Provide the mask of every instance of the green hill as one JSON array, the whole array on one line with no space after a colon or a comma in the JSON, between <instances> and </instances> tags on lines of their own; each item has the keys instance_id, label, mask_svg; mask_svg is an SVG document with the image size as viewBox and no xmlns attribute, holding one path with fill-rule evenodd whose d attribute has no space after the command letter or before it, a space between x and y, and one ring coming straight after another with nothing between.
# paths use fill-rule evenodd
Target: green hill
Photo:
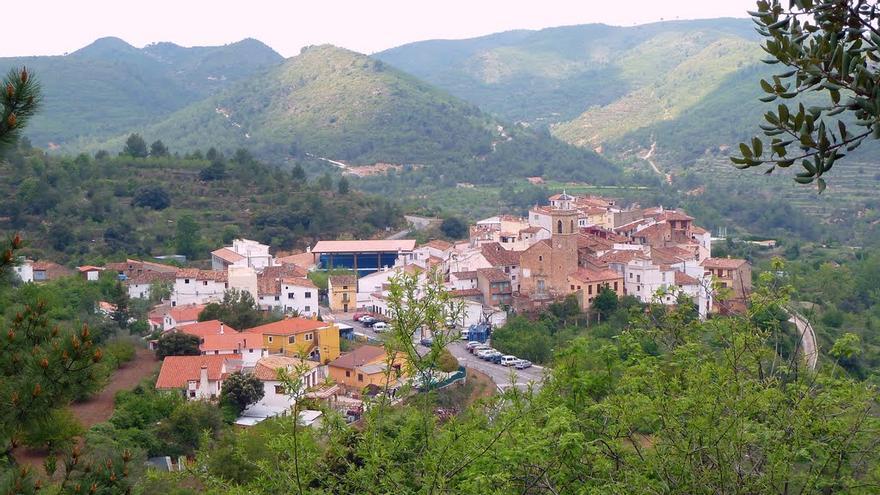
<instances>
[{"instance_id":1,"label":"green hill","mask_svg":"<svg viewBox=\"0 0 880 495\"><path fill-rule=\"evenodd\" d=\"M75 52L62 56L0 58L0 71L4 73L14 67L28 66L39 78L44 92L44 105L31 122L26 134L37 145L43 147L67 146L80 139L108 138L138 126L153 122L187 105L280 62L282 57L259 41L248 39L224 46L184 48L170 43L159 43L138 49L117 38L103 38Z\"/></svg>"},{"instance_id":2,"label":"green hill","mask_svg":"<svg viewBox=\"0 0 880 495\"><path fill-rule=\"evenodd\" d=\"M620 171L593 152L573 148L545 134L502 123L482 112L474 105L462 101L384 63L345 49L325 45L306 48L301 54L264 73L246 80L174 113L158 124L130 129L142 133L148 140L161 139L173 149L183 151L216 146L228 149L247 147L259 155L280 159L307 156L316 156L353 165L388 163L408 166L423 174L442 173L462 181L491 182L507 175L519 176L540 174L540 168L559 177L573 172L582 179L604 182L614 181ZM107 149L121 149L124 134L114 140L99 144Z\"/></svg>"}]
</instances>

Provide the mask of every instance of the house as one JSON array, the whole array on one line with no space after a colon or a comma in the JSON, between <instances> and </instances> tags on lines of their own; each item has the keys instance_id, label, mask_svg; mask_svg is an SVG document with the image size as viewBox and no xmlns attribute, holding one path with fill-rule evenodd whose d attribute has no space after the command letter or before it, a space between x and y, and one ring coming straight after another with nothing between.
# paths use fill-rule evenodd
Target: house
<instances>
[{"instance_id":1,"label":"house","mask_svg":"<svg viewBox=\"0 0 880 495\"><path fill-rule=\"evenodd\" d=\"M67 268L51 261L37 261L32 264L33 282L42 282L56 280L63 277L72 275L74 272Z\"/></svg>"},{"instance_id":2,"label":"house","mask_svg":"<svg viewBox=\"0 0 880 495\"><path fill-rule=\"evenodd\" d=\"M477 283L478 289L482 295L482 299L485 304L493 306L506 306L512 304L512 295L513 291L509 277L500 269L496 268L477 269Z\"/></svg>"},{"instance_id":3,"label":"house","mask_svg":"<svg viewBox=\"0 0 880 495\"><path fill-rule=\"evenodd\" d=\"M85 280L90 281L98 281L100 274L105 268L87 265L77 267L78 272L83 276Z\"/></svg>"},{"instance_id":4,"label":"house","mask_svg":"<svg viewBox=\"0 0 880 495\"><path fill-rule=\"evenodd\" d=\"M223 381L231 369L226 361L240 359L239 355L233 354L229 355L173 356L166 357L163 361L155 386L157 390L179 391L189 400L206 399L214 399L219 397Z\"/></svg>"},{"instance_id":5,"label":"house","mask_svg":"<svg viewBox=\"0 0 880 495\"><path fill-rule=\"evenodd\" d=\"M578 234L576 224L578 213L574 210L555 210L550 210L548 214L552 222L552 231L551 238L539 241L520 254L520 264L521 278L519 286L520 291L531 296L545 297L549 295L560 295L569 293L568 275L578 269Z\"/></svg>"},{"instance_id":6,"label":"house","mask_svg":"<svg viewBox=\"0 0 880 495\"><path fill-rule=\"evenodd\" d=\"M318 262L317 269L322 270L342 269L353 271L357 277L378 271L382 268L395 266L400 258L401 261L410 258L415 247L416 240L353 240L319 241L311 251L317 258Z\"/></svg>"},{"instance_id":7,"label":"house","mask_svg":"<svg viewBox=\"0 0 880 495\"><path fill-rule=\"evenodd\" d=\"M569 275L569 287L571 292L576 295L579 304L582 310L586 310L590 308L595 298L601 290L606 289L614 290L617 295L621 297L624 284L623 276L615 271L608 269L599 269L581 268Z\"/></svg>"},{"instance_id":8,"label":"house","mask_svg":"<svg viewBox=\"0 0 880 495\"><path fill-rule=\"evenodd\" d=\"M18 260L17 264L13 266L13 270L21 281L25 283L32 282L34 281L34 268L33 270L34 261L23 257Z\"/></svg>"},{"instance_id":9,"label":"house","mask_svg":"<svg viewBox=\"0 0 880 495\"><path fill-rule=\"evenodd\" d=\"M388 369L388 361L385 349L378 346L364 345L328 363L328 374L337 384L360 391L369 385L383 387L387 384L395 383L402 375L403 360L399 355L391 364L392 370Z\"/></svg>"},{"instance_id":10,"label":"house","mask_svg":"<svg viewBox=\"0 0 880 495\"><path fill-rule=\"evenodd\" d=\"M311 319L296 317L290 317L283 320L263 325L246 330L246 332L261 335L263 339L263 346L269 354L281 354L294 357L305 356L316 359L322 362L329 362L340 355L339 329L334 324Z\"/></svg>"},{"instance_id":11,"label":"house","mask_svg":"<svg viewBox=\"0 0 880 495\"><path fill-rule=\"evenodd\" d=\"M269 246L260 243L256 241L241 238L233 240L232 246L220 248L212 252L212 270L217 271L225 271L231 266L251 268L258 272L265 268L274 264L274 259L269 253Z\"/></svg>"},{"instance_id":12,"label":"house","mask_svg":"<svg viewBox=\"0 0 880 495\"><path fill-rule=\"evenodd\" d=\"M705 275L712 277L713 281L722 288L729 289L730 293L728 294L726 299L730 301L738 302L740 306L744 304L752 290L751 267L749 263L743 259L725 258L706 258L701 262ZM720 310L724 309L719 307Z\"/></svg>"},{"instance_id":13,"label":"house","mask_svg":"<svg viewBox=\"0 0 880 495\"><path fill-rule=\"evenodd\" d=\"M128 259L124 262L108 263L104 269L116 271L120 275L120 279L127 279L148 272L175 273L178 269L177 267L153 262L136 260L132 259Z\"/></svg>"},{"instance_id":14,"label":"house","mask_svg":"<svg viewBox=\"0 0 880 495\"><path fill-rule=\"evenodd\" d=\"M129 298L150 299L153 285L159 283L168 285L169 289L173 286L175 278L173 273L154 271L145 271L135 273L124 281L128 290Z\"/></svg>"},{"instance_id":15,"label":"house","mask_svg":"<svg viewBox=\"0 0 880 495\"><path fill-rule=\"evenodd\" d=\"M267 310L276 310L288 313L296 312L299 316L310 317L317 315L318 309L318 288L310 279L297 277L274 279L261 276L258 280L258 303L261 308Z\"/></svg>"},{"instance_id":16,"label":"house","mask_svg":"<svg viewBox=\"0 0 880 495\"><path fill-rule=\"evenodd\" d=\"M198 317L204 309L206 305L198 305L192 304L173 307L166 312L163 317L163 323L162 327L164 331L168 331L174 328L178 328L198 322Z\"/></svg>"},{"instance_id":17,"label":"house","mask_svg":"<svg viewBox=\"0 0 880 495\"><path fill-rule=\"evenodd\" d=\"M237 253L231 249L224 247L211 252L212 266L212 270L219 271L227 271L230 266L246 266L246 257Z\"/></svg>"},{"instance_id":18,"label":"house","mask_svg":"<svg viewBox=\"0 0 880 495\"><path fill-rule=\"evenodd\" d=\"M519 292L519 281L521 280L520 267L520 254L515 251L507 250L498 243L486 243L481 246L481 251L484 257L490 264L494 268L500 269L509 279L514 292Z\"/></svg>"},{"instance_id":19,"label":"house","mask_svg":"<svg viewBox=\"0 0 880 495\"><path fill-rule=\"evenodd\" d=\"M278 378L279 371L284 371L292 377L300 370L307 370L300 378L302 385L307 389L317 386L323 378L320 373L322 365L313 361L279 355L270 355L262 358L256 362L253 372L254 376L264 383L264 396L260 403L267 406L285 406L290 409L294 404L283 384Z\"/></svg>"},{"instance_id":20,"label":"house","mask_svg":"<svg viewBox=\"0 0 880 495\"><path fill-rule=\"evenodd\" d=\"M237 332L227 327L223 333L208 333L201 335L199 348L202 355L241 355L242 366L253 366L266 354L261 337L247 332ZM196 324L180 329L186 333L190 333L185 330L200 325Z\"/></svg>"},{"instance_id":21,"label":"house","mask_svg":"<svg viewBox=\"0 0 880 495\"><path fill-rule=\"evenodd\" d=\"M210 320L206 321L193 323L176 328L175 330L202 338L208 335L223 335L229 333L238 333L238 330L231 327L218 320Z\"/></svg>"},{"instance_id":22,"label":"house","mask_svg":"<svg viewBox=\"0 0 880 495\"><path fill-rule=\"evenodd\" d=\"M346 313L356 308L357 291L358 280L354 275L331 275L328 280L328 292L329 304L331 311L339 311Z\"/></svg>"},{"instance_id":23,"label":"house","mask_svg":"<svg viewBox=\"0 0 880 495\"><path fill-rule=\"evenodd\" d=\"M228 273L190 268L178 270L175 274L174 286L172 294L172 306L191 304L204 304L221 301L225 292L228 288Z\"/></svg>"}]
</instances>

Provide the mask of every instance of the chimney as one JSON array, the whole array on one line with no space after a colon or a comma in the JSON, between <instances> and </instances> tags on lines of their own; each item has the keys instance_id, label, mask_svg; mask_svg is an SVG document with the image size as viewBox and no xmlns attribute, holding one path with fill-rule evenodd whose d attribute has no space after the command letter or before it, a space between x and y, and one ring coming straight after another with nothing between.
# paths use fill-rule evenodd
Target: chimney
<instances>
[{"instance_id":1,"label":"chimney","mask_svg":"<svg viewBox=\"0 0 880 495\"><path fill-rule=\"evenodd\" d=\"M200 370L200 376L199 389L202 393L207 394L208 386L208 372L206 364L202 364Z\"/></svg>"},{"instance_id":2,"label":"chimney","mask_svg":"<svg viewBox=\"0 0 880 495\"><path fill-rule=\"evenodd\" d=\"M224 334L224 325L221 321L220 325L219 334Z\"/></svg>"}]
</instances>

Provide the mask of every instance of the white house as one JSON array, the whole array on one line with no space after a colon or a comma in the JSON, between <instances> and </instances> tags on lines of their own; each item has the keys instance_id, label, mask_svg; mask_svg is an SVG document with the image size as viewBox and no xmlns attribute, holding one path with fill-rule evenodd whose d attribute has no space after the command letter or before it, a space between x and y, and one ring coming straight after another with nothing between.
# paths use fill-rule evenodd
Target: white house
<instances>
[{"instance_id":1,"label":"white house","mask_svg":"<svg viewBox=\"0 0 880 495\"><path fill-rule=\"evenodd\" d=\"M190 304L173 307L166 312L163 316L163 320L162 327L163 331L169 331L174 328L179 328L188 325L197 323L199 315L204 309L205 305L200 305Z\"/></svg>"},{"instance_id":2,"label":"white house","mask_svg":"<svg viewBox=\"0 0 880 495\"><path fill-rule=\"evenodd\" d=\"M169 356L164 359L155 387L159 390L179 391L188 399L192 400L203 399L214 399L218 397L222 388L223 378L230 371L226 360L239 360L241 356L233 354L226 355Z\"/></svg>"},{"instance_id":3,"label":"white house","mask_svg":"<svg viewBox=\"0 0 880 495\"><path fill-rule=\"evenodd\" d=\"M199 349L203 355L237 355L241 356L242 365L246 367L252 367L267 353L261 336L246 332L237 332L232 330L219 334L207 334L200 337L200 342ZM186 332L186 326L181 330Z\"/></svg>"},{"instance_id":4,"label":"white house","mask_svg":"<svg viewBox=\"0 0 880 495\"><path fill-rule=\"evenodd\" d=\"M228 276L226 272L211 271L196 269L181 269L176 272L171 301L173 306L192 304L204 304L221 301L225 292L228 288Z\"/></svg>"},{"instance_id":5,"label":"white house","mask_svg":"<svg viewBox=\"0 0 880 495\"><path fill-rule=\"evenodd\" d=\"M260 279L259 295L258 302L261 308L268 310L279 310L285 312L297 311L303 317L312 317L319 311L318 288L312 281L304 277L287 277L276 280L266 279Z\"/></svg>"},{"instance_id":6,"label":"white house","mask_svg":"<svg viewBox=\"0 0 880 495\"><path fill-rule=\"evenodd\" d=\"M301 378L301 383L306 388L316 387L323 379L322 367L318 362L279 355L272 355L261 358L254 366L254 375L263 382L264 390L264 396L260 403L269 406L281 406L292 407L294 403L283 384L278 378L278 371L283 370L290 374L297 373L301 366L309 369Z\"/></svg>"},{"instance_id":7,"label":"white house","mask_svg":"<svg viewBox=\"0 0 880 495\"><path fill-rule=\"evenodd\" d=\"M26 258L21 257L18 262L13 268L13 270L22 282L28 283L34 281L34 272L33 267L34 261Z\"/></svg>"},{"instance_id":8,"label":"white house","mask_svg":"<svg viewBox=\"0 0 880 495\"><path fill-rule=\"evenodd\" d=\"M87 265L77 267L78 272L88 281L98 281L100 274L105 268L95 266Z\"/></svg>"},{"instance_id":9,"label":"white house","mask_svg":"<svg viewBox=\"0 0 880 495\"><path fill-rule=\"evenodd\" d=\"M127 286L128 292L130 298L148 299L151 295L151 291L154 283L167 282L170 286L175 280L174 274L155 271L146 271L134 274L124 282Z\"/></svg>"}]
</instances>

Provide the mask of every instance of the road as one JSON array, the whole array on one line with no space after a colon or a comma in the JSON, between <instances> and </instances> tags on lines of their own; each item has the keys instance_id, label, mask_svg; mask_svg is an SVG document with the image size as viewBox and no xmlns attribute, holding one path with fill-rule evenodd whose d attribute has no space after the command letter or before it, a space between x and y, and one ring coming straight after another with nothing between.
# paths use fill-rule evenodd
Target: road
<instances>
[{"instance_id":1,"label":"road","mask_svg":"<svg viewBox=\"0 0 880 495\"><path fill-rule=\"evenodd\" d=\"M812 370L816 369L818 358L818 351L815 333L813 328L809 321L804 318L794 311L789 311L790 317L789 321L795 324L801 337L801 349L808 366Z\"/></svg>"},{"instance_id":2,"label":"road","mask_svg":"<svg viewBox=\"0 0 880 495\"><path fill-rule=\"evenodd\" d=\"M388 240L396 240L403 239L407 236L414 230L424 230L430 227L431 224L434 219L424 217L409 215L405 215L404 217L408 223L408 228L395 233L385 238Z\"/></svg>"},{"instance_id":3,"label":"road","mask_svg":"<svg viewBox=\"0 0 880 495\"><path fill-rule=\"evenodd\" d=\"M448 349L458 360L461 365L481 372L489 376L498 388L505 389L513 386L525 390L531 382L537 391L540 387L544 379L545 368L536 365L524 370L518 370L484 361L470 354L465 347L466 341L454 341L448 345ZM336 321L353 327L356 334L360 334L372 339L380 339L379 335L368 327L364 327L358 322L351 320L349 315L339 315L340 319ZM420 346L416 346L420 352L427 352L427 348Z\"/></svg>"},{"instance_id":4,"label":"road","mask_svg":"<svg viewBox=\"0 0 880 495\"><path fill-rule=\"evenodd\" d=\"M656 141L653 141L651 147L645 156L641 157L644 160L648 162L653 169L655 173L663 177L668 184L672 184L672 178L671 174L663 173L656 164L651 158L655 152L656 146Z\"/></svg>"}]
</instances>

